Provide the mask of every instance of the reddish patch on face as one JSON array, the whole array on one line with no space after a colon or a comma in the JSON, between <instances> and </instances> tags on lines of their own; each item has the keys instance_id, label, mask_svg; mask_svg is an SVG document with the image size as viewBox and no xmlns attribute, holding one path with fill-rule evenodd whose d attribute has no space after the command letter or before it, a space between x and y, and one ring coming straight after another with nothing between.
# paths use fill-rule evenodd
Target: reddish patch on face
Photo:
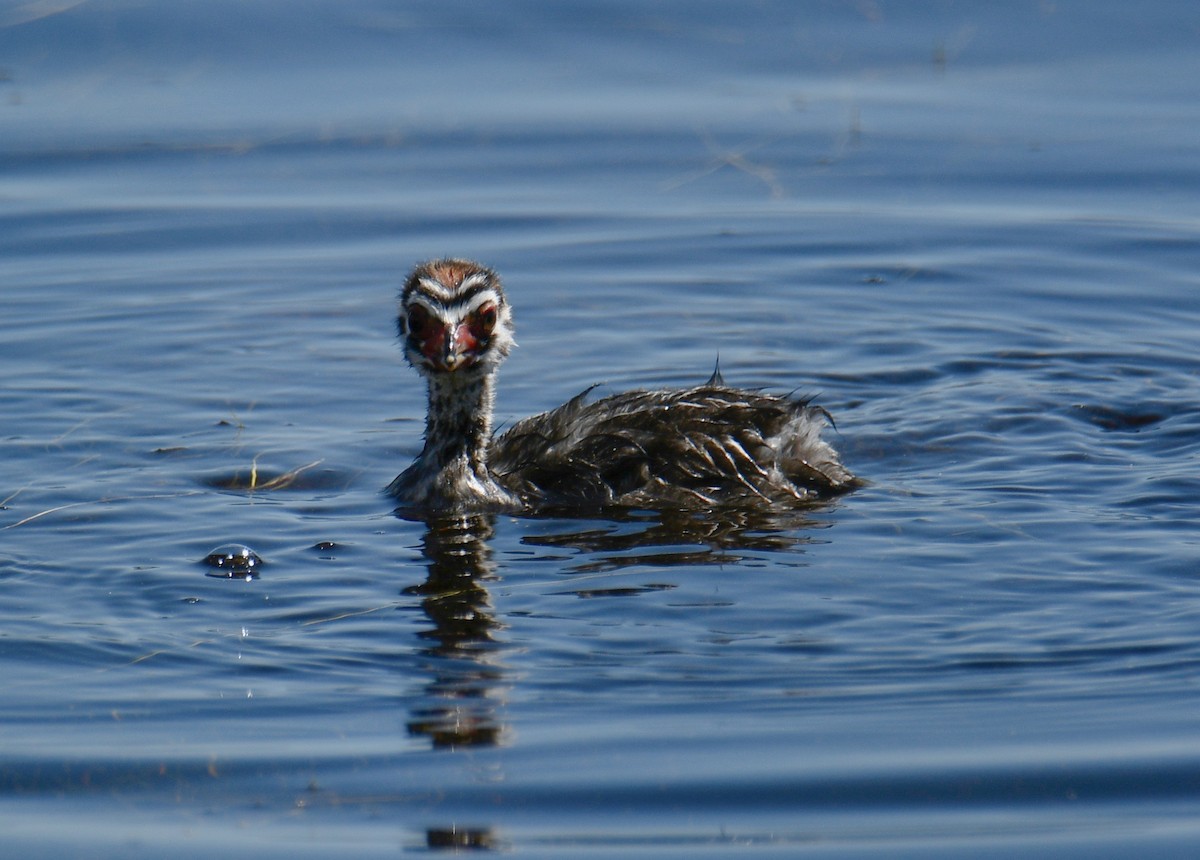
<instances>
[{"instance_id":1,"label":"reddish patch on face","mask_svg":"<svg viewBox=\"0 0 1200 860\"><path fill-rule=\"evenodd\" d=\"M495 302L486 302L474 311L467 320L467 324L470 328L473 337L479 342L485 344L490 338L496 326L498 314Z\"/></svg>"},{"instance_id":2,"label":"reddish patch on face","mask_svg":"<svg viewBox=\"0 0 1200 860\"><path fill-rule=\"evenodd\" d=\"M421 305L413 305L408 309L406 327L408 335L420 343L422 347L431 340L436 338L443 330L443 325Z\"/></svg>"},{"instance_id":3,"label":"reddish patch on face","mask_svg":"<svg viewBox=\"0 0 1200 860\"><path fill-rule=\"evenodd\" d=\"M449 345L449 350L451 354L462 358L473 357L480 347L480 343L469 321L460 324L455 327Z\"/></svg>"},{"instance_id":4,"label":"reddish patch on face","mask_svg":"<svg viewBox=\"0 0 1200 860\"><path fill-rule=\"evenodd\" d=\"M436 365L440 363L445 344L445 325L420 305L412 305L407 311L406 326L407 334L425 358Z\"/></svg>"},{"instance_id":5,"label":"reddish patch on face","mask_svg":"<svg viewBox=\"0 0 1200 860\"><path fill-rule=\"evenodd\" d=\"M452 327L447 325L420 305L413 304L408 311L406 326L408 336L429 364L438 371L449 372L475 365L488 347L497 322L498 312L495 303L487 302L475 310L462 322Z\"/></svg>"}]
</instances>

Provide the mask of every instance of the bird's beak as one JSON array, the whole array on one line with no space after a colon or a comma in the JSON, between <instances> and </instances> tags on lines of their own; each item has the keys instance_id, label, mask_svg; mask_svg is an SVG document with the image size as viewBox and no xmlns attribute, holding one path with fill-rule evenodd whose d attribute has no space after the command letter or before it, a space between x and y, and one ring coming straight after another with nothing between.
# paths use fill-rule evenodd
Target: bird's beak
<instances>
[{"instance_id":1,"label":"bird's beak","mask_svg":"<svg viewBox=\"0 0 1200 860\"><path fill-rule=\"evenodd\" d=\"M455 326L446 326L440 353L434 360L445 371L453 372L461 368L470 367L476 363L480 344L467 323L463 322Z\"/></svg>"}]
</instances>

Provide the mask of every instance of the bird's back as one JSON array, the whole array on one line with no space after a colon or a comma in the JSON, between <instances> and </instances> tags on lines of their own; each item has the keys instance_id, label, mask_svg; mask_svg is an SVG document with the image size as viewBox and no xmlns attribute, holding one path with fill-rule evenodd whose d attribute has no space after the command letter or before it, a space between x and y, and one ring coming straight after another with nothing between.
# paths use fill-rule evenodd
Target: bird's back
<instances>
[{"instance_id":1,"label":"bird's back","mask_svg":"<svg viewBox=\"0 0 1200 860\"><path fill-rule=\"evenodd\" d=\"M589 389L558 408L520 421L493 441L488 463L497 480L533 508L698 508L792 504L852 489L856 481L819 433L830 422L826 411L805 401L727 387L717 377L703 386L665 391L630 391L588 402Z\"/></svg>"}]
</instances>

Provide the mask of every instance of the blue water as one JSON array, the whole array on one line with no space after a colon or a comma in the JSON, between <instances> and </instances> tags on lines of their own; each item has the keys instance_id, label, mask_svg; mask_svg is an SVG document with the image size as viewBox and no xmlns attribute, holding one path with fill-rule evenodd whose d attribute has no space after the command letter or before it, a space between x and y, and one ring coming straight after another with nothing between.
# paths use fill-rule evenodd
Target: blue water
<instances>
[{"instance_id":1,"label":"blue water","mask_svg":"<svg viewBox=\"0 0 1200 860\"><path fill-rule=\"evenodd\" d=\"M1192 4L608 3L97 3L0 5L0 829L13 856L380 856L454 849L562 856L1192 856L1200 838L1200 170L1200 15ZM498 519L438 530L395 517L381 490L419 449L425 394L394 344L394 296L413 262L446 253L480 258L505 276L521 344L501 371L498 421L550 408L595 382L605 391L702 381L718 358L728 382L814 396L838 421L829 437L868 486L830 505L768 522ZM204 557L234 543L264 558L253 579L212 575Z\"/></svg>"}]
</instances>

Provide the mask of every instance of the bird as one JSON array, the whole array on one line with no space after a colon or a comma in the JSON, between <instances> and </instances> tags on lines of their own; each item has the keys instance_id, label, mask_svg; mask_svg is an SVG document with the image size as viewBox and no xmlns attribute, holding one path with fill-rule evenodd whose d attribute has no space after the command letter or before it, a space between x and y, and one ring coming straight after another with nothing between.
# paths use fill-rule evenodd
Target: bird
<instances>
[{"instance_id":1,"label":"bird","mask_svg":"<svg viewBox=\"0 0 1200 860\"><path fill-rule=\"evenodd\" d=\"M503 512L518 514L601 514L618 510L703 511L724 508L768 509L812 502L853 489L859 482L820 433L833 420L827 410L804 399L727 386L718 367L703 384L675 389L631 390L592 400L593 385L555 409L519 420L497 436L492 433L496 372L515 344L513 316L501 279L494 270L468 259L445 258L419 263L407 277L400 294L396 328L407 362L426 379L428 399L423 448L413 462L387 486L400 511L421 515Z\"/></svg>"}]
</instances>

